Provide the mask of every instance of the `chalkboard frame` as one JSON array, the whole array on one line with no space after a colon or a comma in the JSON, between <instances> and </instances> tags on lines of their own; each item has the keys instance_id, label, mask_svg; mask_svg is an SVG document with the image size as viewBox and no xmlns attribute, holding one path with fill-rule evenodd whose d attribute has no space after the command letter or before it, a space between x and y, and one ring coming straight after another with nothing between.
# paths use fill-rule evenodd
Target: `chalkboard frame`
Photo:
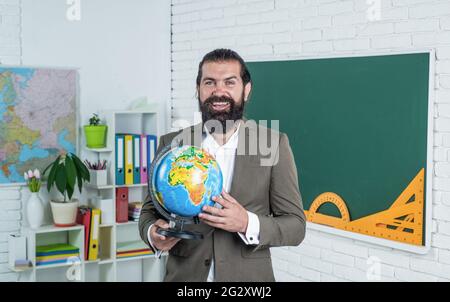
<instances>
[{"instance_id":1,"label":"chalkboard frame","mask_svg":"<svg viewBox=\"0 0 450 302\"><path fill-rule=\"evenodd\" d=\"M424 245L420 246L384 239L338 229L328 226L318 224L307 221L307 229L339 236L367 243L371 245L386 247L418 254L427 254L431 247L432 221L432 196L433 180L433 156L434 138L433 134L434 126L434 113L435 95L434 91L435 81L435 66L436 62L435 53L435 49L424 48L405 51L375 51L356 53L341 53L333 55L313 56L297 56L291 55L287 57L262 57L255 59L248 59L245 61L251 63L268 62L272 62L325 59L346 58L399 55L418 54L423 53L429 54L429 76L428 99L427 141L427 154L425 174L426 175L425 198L425 212L424 218L425 228L425 234Z\"/></svg>"}]
</instances>

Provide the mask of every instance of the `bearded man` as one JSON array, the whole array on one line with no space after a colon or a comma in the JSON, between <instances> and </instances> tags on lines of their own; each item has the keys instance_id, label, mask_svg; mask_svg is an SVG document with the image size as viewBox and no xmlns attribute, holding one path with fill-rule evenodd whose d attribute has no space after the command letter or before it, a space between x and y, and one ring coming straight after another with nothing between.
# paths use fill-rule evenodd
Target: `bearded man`
<instances>
[{"instance_id":1,"label":"bearded man","mask_svg":"<svg viewBox=\"0 0 450 302\"><path fill-rule=\"evenodd\" d=\"M203 235L203 240L189 240L159 235L156 230L169 228L169 223L158 216L151 200L147 199L142 209L139 224L141 237L157 254L168 250L165 281L275 281L271 261L269 248L279 246L298 246L305 237L305 219L298 182L297 171L287 135L259 125L244 118L244 109L252 88L251 76L243 59L234 51L227 49L217 49L205 55L199 65L196 84L200 110L202 114L202 123L182 130L164 135L159 139L158 153L167 146L190 145L200 146L214 156L222 170L223 178L223 190L221 195L211 198L220 206L216 207L205 206L199 215L200 223L186 226L186 230L198 232ZM270 144L271 152L261 152L262 141Z\"/></svg>"}]
</instances>

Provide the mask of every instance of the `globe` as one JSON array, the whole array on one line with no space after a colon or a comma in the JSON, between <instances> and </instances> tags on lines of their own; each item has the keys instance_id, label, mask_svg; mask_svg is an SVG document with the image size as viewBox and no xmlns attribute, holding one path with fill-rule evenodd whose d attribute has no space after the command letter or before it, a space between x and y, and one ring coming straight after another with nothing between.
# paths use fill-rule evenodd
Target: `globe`
<instances>
[{"instance_id":1,"label":"globe","mask_svg":"<svg viewBox=\"0 0 450 302\"><path fill-rule=\"evenodd\" d=\"M218 164L214 158L204 150L194 146L181 146L166 151L157 157L155 162L152 166L151 189L159 204L170 213L185 217L195 217L202 211L202 207L206 205L212 206L215 202L210 198L220 195L222 190L223 180L222 173Z\"/></svg>"}]
</instances>

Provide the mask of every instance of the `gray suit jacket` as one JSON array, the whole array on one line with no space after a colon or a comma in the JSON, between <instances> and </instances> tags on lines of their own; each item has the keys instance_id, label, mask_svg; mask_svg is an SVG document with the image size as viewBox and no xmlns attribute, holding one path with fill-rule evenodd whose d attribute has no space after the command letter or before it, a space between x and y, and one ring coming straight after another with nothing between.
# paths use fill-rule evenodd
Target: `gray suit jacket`
<instances>
[{"instance_id":1,"label":"gray suit jacket","mask_svg":"<svg viewBox=\"0 0 450 302\"><path fill-rule=\"evenodd\" d=\"M260 239L258 245L246 245L237 233L231 233L220 229L216 229L202 223L186 225L185 230L200 232L204 235L204 240L181 240L170 250L166 268L165 281L206 281L209 271L212 258L215 264L215 281L274 281L269 247L282 246L296 246L301 243L305 235L305 220L297 177L297 172L292 152L286 135L255 124L247 122L245 126L241 125L239 132L239 139L230 194L247 210L258 215L260 223ZM198 124L178 132L170 133L161 137L159 143L158 152L171 143L175 145L193 145L200 146L202 141L202 125ZM143 206L139 222L140 237L148 244L148 229L159 217L148 197ZM269 134L269 138L277 142L275 149L276 154L271 157L262 155L261 150L255 151L255 145L265 140L259 136L255 142L255 138L259 134ZM266 160L263 166L261 160ZM270 162L276 165L266 165Z\"/></svg>"}]
</instances>

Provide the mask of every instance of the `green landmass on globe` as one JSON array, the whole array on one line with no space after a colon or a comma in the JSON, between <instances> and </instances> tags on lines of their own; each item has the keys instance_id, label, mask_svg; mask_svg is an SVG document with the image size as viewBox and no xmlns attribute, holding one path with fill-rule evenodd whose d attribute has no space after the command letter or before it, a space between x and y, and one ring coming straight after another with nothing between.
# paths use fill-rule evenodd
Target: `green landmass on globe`
<instances>
[{"instance_id":1,"label":"green landmass on globe","mask_svg":"<svg viewBox=\"0 0 450 302\"><path fill-rule=\"evenodd\" d=\"M182 146L170 150L155 164L152 182L159 203L167 210L172 213L185 217L190 217L197 216L204 205L210 205L214 204L211 197L220 195L222 189L223 181L222 173L219 166L213 156L212 156L204 150L194 146Z\"/></svg>"}]
</instances>

